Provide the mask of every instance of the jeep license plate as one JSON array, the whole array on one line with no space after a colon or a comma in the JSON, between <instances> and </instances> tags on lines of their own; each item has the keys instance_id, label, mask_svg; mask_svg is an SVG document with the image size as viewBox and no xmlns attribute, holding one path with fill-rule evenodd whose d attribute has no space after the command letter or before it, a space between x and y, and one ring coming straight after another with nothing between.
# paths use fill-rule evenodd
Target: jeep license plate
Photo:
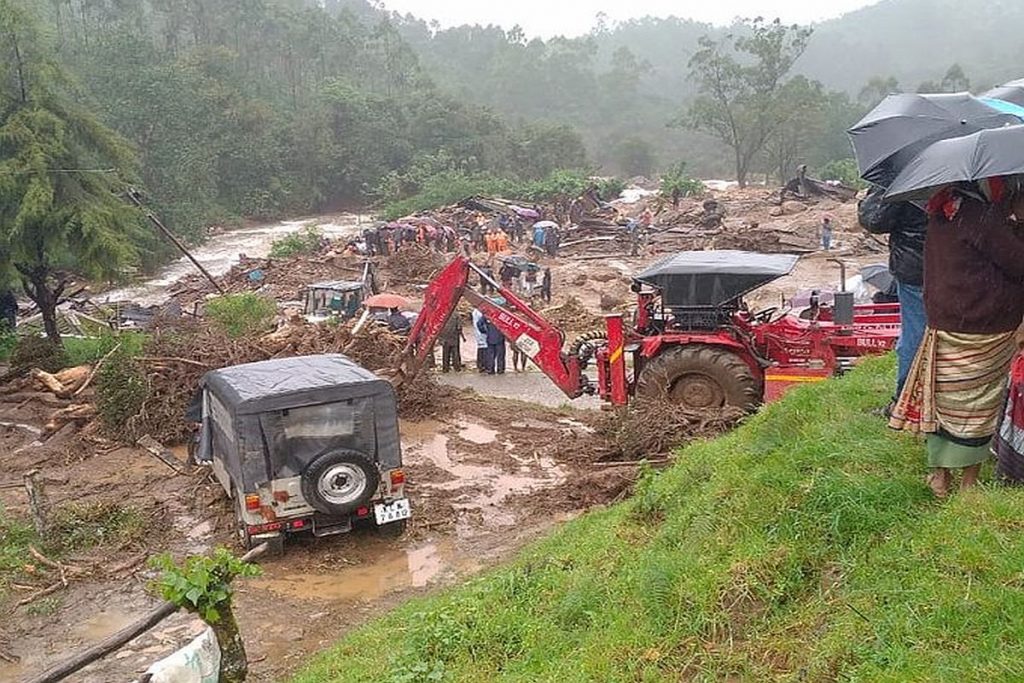
<instances>
[{"instance_id":1,"label":"jeep license plate","mask_svg":"<svg viewBox=\"0 0 1024 683\"><path fill-rule=\"evenodd\" d=\"M388 504L376 504L374 507L375 520L377 525L381 525L405 519L411 518L411 507L408 499L400 499Z\"/></svg>"}]
</instances>

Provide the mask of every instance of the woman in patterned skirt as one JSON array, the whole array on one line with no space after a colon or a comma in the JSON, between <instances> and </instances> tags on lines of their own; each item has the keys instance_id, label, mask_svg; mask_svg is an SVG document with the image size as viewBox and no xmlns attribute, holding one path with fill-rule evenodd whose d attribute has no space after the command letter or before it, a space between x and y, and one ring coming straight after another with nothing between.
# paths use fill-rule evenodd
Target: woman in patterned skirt
<instances>
[{"instance_id":1,"label":"woman in patterned skirt","mask_svg":"<svg viewBox=\"0 0 1024 683\"><path fill-rule=\"evenodd\" d=\"M1003 411L1008 370L1016 352L1014 334L1024 318L1024 195L1015 179L992 178L975 185L948 188L935 195L928 205L929 222L925 246L924 298L928 321L926 333L890 422L892 427L926 434L929 466L928 484L939 498L948 495L954 470L962 470L961 489L975 485L981 463L990 456L991 442Z\"/></svg>"}]
</instances>

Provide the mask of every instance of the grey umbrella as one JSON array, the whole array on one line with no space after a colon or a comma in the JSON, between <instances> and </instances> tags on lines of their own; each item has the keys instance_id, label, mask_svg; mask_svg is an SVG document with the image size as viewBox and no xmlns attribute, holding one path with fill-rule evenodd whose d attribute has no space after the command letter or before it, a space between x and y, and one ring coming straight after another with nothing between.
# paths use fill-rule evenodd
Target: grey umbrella
<instances>
[{"instance_id":1,"label":"grey umbrella","mask_svg":"<svg viewBox=\"0 0 1024 683\"><path fill-rule=\"evenodd\" d=\"M1019 105L1024 107L1024 79L1018 79L996 87L982 94L981 97L984 97L1001 100Z\"/></svg>"},{"instance_id":2,"label":"grey umbrella","mask_svg":"<svg viewBox=\"0 0 1024 683\"><path fill-rule=\"evenodd\" d=\"M1020 119L1010 114L1000 112L967 93L945 94L906 94L891 94L848 131L862 177L870 182L887 187L903 166L934 141L967 135L984 129L1019 123Z\"/></svg>"},{"instance_id":3,"label":"grey umbrella","mask_svg":"<svg viewBox=\"0 0 1024 683\"><path fill-rule=\"evenodd\" d=\"M885 196L886 200L895 201L927 198L939 188L953 183L973 181L998 176L1024 174L1024 124L995 129L984 130L967 136L935 142L909 162L891 184Z\"/></svg>"},{"instance_id":4,"label":"grey umbrella","mask_svg":"<svg viewBox=\"0 0 1024 683\"><path fill-rule=\"evenodd\" d=\"M860 273L863 281L873 286L883 292L887 291L893 286L894 279L887 265L883 264L870 264L862 267Z\"/></svg>"}]
</instances>

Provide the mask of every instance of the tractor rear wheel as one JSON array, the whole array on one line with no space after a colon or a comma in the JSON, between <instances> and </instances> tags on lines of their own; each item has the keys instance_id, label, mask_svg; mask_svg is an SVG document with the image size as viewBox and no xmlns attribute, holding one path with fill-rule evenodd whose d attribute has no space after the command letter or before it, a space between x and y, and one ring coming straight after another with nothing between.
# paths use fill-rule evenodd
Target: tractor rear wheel
<instances>
[{"instance_id":1,"label":"tractor rear wheel","mask_svg":"<svg viewBox=\"0 0 1024 683\"><path fill-rule=\"evenodd\" d=\"M637 398L660 399L682 404L694 410L702 410L732 405L748 411L754 410L762 401L762 384L746 363L738 355L722 349L700 345L685 345L667 348L655 357L647 361L639 375L636 391Z\"/></svg>"}]
</instances>

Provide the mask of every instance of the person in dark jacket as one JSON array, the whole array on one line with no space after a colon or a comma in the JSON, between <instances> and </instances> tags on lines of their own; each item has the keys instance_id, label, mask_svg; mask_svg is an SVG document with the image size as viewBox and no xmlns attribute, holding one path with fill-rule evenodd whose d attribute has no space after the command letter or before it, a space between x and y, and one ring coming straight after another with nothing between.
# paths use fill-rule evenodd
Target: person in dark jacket
<instances>
[{"instance_id":1,"label":"person in dark jacket","mask_svg":"<svg viewBox=\"0 0 1024 683\"><path fill-rule=\"evenodd\" d=\"M18 302L13 292L9 288L0 289L0 333L6 326L6 331L11 332L15 330L18 310Z\"/></svg>"},{"instance_id":2,"label":"person in dark jacket","mask_svg":"<svg viewBox=\"0 0 1024 683\"><path fill-rule=\"evenodd\" d=\"M915 355L924 335L927 320L923 298L924 268L924 246L928 218L924 210L909 202L883 203L885 189L875 185L858 205L858 218L862 226L873 234L888 234L890 250L889 268L897 284L897 297L900 304L901 322L900 335L896 345L897 367L896 398L901 393Z\"/></svg>"},{"instance_id":3,"label":"person in dark jacket","mask_svg":"<svg viewBox=\"0 0 1024 683\"><path fill-rule=\"evenodd\" d=\"M541 297L547 303L551 303L552 293L552 277L550 267L544 269L540 287Z\"/></svg>"},{"instance_id":4,"label":"person in dark jacket","mask_svg":"<svg viewBox=\"0 0 1024 683\"><path fill-rule=\"evenodd\" d=\"M464 336L462 330L462 319L460 313L456 312L449 317L438 338L442 348L442 372L447 373L451 368L458 372L462 372L462 364L460 346Z\"/></svg>"},{"instance_id":5,"label":"person in dark jacket","mask_svg":"<svg viewBox=\"0 0 1024 683\"><path fill-rule=\"evenodd\" d=\"M396 308L391 308L388 318L388 327L395 333L403 335L408 334L411 328L411 322Z\"/></svg>"},{"instance_id":6,"label":"person in dark jacket","mask_svg":"<svg viewBox=\"0 0 1024 683\"><path fill-rule=\"evenodd\" d=\"M550 257L557 257L561 239L561 238L558 228L549 228L545 234L545 246L547 253Z\"/></svg>"},{"instance_id":7,"label":"person in dark jacket","mask_svg":"<svg viewBox=\"0 0 1024 683\"><path fill-rule=\"evenodd\" d=\"M928 204L929 220L924 255L924 300L929 324L890 420L891 427L926 434L929 468L928 484L938 498L948 494L953 470L962 470L961 489L975 485L981 465L990 455L990 444L1003 410L1009 368L1017 350L1015 335L1024 320L1024 224L1017 218L1024 215L1024 193L1006 178L990 178L980 183L941 190Z\"/></svg>"},{"instance_id":8,"label":"person in dark jacket","mask_svg":"<svg viewBox=\"0 0 1024 683\"><path fill-rule=\"evenodd\" d=\"M499 329L485 317L478 322L478 329L486 335L487 347L487 354L486 358L487 366L487 374L505 374L505 362L506 356L505 339Z\"/></svg>"}]
</instances>

